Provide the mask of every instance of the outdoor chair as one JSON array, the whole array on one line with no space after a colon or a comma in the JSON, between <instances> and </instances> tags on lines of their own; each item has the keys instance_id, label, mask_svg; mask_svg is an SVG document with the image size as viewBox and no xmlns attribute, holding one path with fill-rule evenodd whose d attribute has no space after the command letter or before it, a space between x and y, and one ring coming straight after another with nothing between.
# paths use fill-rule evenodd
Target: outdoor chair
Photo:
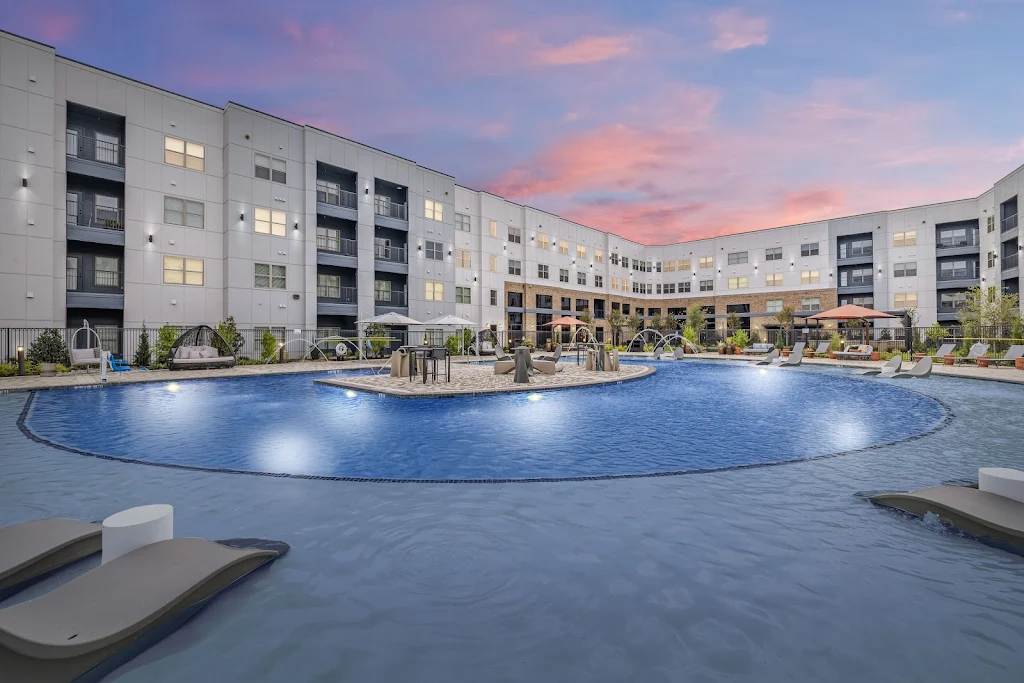
<instances>
[{"instance_id":1,"label":"outdoor chair","mask_svg":"<svg viewBox=\"0 0 1024 683\"><path fill-rule=\"evenodd\" d=\"M947 343L941 345L935 354L931 356L935 361L943 362L945 356L953 353L955 347L955 343Z\"/></svg>"},{"instance_id":2,"label":"outdoor chair","mask_svg":"<svg viewBox=\"0 0 1024 683\"><path fill-rule=\"evenodd\" d=\"M0 601L29 586L54 571L101 550L101 525L72 519L54 518L24 522L0 528L0 546L4 551L0 556Z\"/></svg>"},{"instance_id":3,"label":"outdoor chair","mask_svg":"<svg viewBox=\"0 0 1024 683\"><path fill-rule=\"evenodd\" d=\"M558 344L555 348L553 354L549 356L543 355L538 357L536 360L543 361L552 361L557 362L560 358L561 353L563 348L562 344Z\"/></svg>"},{"instance_id":4,"label":"outdoor chair","mask_svg":"<svg viewBox=\"0 0 1024 683\"><path fill-rule=\"evenodd\" d=\"M532 362L532 367L536 370L544 374L554 375L558 370L556 361L543 359L534 359Z\"/></svg>"},{"instance_id":5,"label":"outdoor chair","mask_svg":"<svg viewBox=\"0 0 1024 683\"><path fill-rule=\"evenodd\" d=\"M441 374L445 377L446 381L450 381L450 369L449 356L447 348L439 347L430 350L427 359L430 363L430 368L432 380L436 382L439 373L438 368L439 361L445 369Z\"/></svg>"},{"instance_id":6,"label":"outdoor chair","mask_svg":"<svg viewBox=\"0 0 1024 683\"><path fill-rule=\"evenodd\" d=\"M80 349L70 349L71 369L81 368L88 369L94 367L98 369L101 364L101 349L97 347L96 348Z\"/></svg>"},{"instance_id":7,"label":"outdoor chair","mask_svg":"<svg viewBox=\"0 0 1024 683\"><path fill-rule=\"evenodd\" d=\"M515 368L515 362L511 357L505 356L504 358L498 357L494 363L494 375L510 374Z\"/></svg>"},{"instance_id":8,"label":"outdoor chair","mask_svg":"<svg viewBox=\"0 0 1024 683\"><path fill-rule=\"evenodd\" d=\"M835 353L836 358L842 360L870 360L873 349L870 345L864 346L860 344L855 346L847 346L844 351Z\"/></svg>"},{"instance_id":9,"label":"outdoor chair","mask_svg":"<svg viewBox=\"0 0 1024 683\"><path fill-rule=\"evenodd\" d=\"M989 360L989 363L997 365L1004 364L1014 365L1016 359L1024 356L1024 345L1012 345L1007 351L1003 358L994 358Z\"/></svg>"},{"instance_id":10,"label":"outdoor chair","mask_svg":"<svg viewBox=\"0 0 1024 683\"><path fill-rule=\"evenodd\" d=\"M753 360L748 364L758 366L775 364L779 357L779 349L773 348L765 357L755 360Z\"/></svg>"},{"instance_id":11,"label":"outdoor chair","mask_svg":"<svg viewBox=\"0 0 1024 683\"><path fill-rule=\"evenodd\" d=\"M793 367L799 366L801 364L803 356L803 351L805 347L805 342L797 342L790 354L789 357L783 359L779 364L780 366Z\"/></svg>"},{"instance_id":12,"label":"outdoor chair","mask_svg":"<svg viewBox=\"0 0 1024 683\"><path fill-rule=\"evenodd\" d=\"M754 343L749 347L742 349L741 353L746 355L769 354L776 348L772 343Z\"/></svg>"},{"instance_id":13,"label":"outdoor chair","mask_svg":"<svg viewBox=\"0 0 1024 683\"><path fill-rule=\"evenodd\" d=\"M880 375L892 378L899 378L903 379L914 378L930 378L933 364L932 357L926 356L917 361L909 371L901 372L889 375Z\"/></svg>"},{"instance_id":14,"label":"outdoor chair","mask_svg":"<svg viewBox=\"0 0 1024 683\"><path fill-rule=\"evenodd\" d=\"M899 372L903 360L901 355L896 355L881 366L876 368L871 368L858 371L854 374L865 375L889 375Z\"/></svg>"},{"instance_id":15,"label":"outdoor chair","mask_svg":"<svg viewBox=\"0 0 1024 683\"><path fill-rule=\"evenodd\" d=\"M972 345L966 357L959 357L955 359L955 363L958 364L972 362L976 363L978 356L985 355L991 345L979 342Z\"/></svg>"},{"instance_id":16,"label":"outdoor chair","mask_svg":"<svg viewBox=\"0 0 1024 683\"><path fill-rule=\"evenodd\" d=\"M831 341L821 341L818 345L814 352L814 356L827 356L830 350L831 345Z\"/></svg>"}]
</instances>

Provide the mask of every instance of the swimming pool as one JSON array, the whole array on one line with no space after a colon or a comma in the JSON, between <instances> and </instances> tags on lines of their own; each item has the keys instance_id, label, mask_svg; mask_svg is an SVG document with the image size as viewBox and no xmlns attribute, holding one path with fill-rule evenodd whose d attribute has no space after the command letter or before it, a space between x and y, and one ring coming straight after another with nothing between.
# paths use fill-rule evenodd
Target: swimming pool
<instances>
[{"instance_id":1,"label":"swimming pool","mask_svg":"<svg viewBox=\"0 0 1024 683\"><path fill-rule=\"evenodd\" d=\"M890 382L858 379L846 373L803 372L720 362L657 362L657 373L645 379L615 385L533 393L408 400L350 391L316 384L310 374L115 386L99 391L57 390L38 393L24 423L33 434L50 442L85 452L175 466L316 477L398 480L493 481L631 476L702 471L794 461L859 450L915 437L940 427L947 413L939 401Z\"/></svg>"}]
</instances>

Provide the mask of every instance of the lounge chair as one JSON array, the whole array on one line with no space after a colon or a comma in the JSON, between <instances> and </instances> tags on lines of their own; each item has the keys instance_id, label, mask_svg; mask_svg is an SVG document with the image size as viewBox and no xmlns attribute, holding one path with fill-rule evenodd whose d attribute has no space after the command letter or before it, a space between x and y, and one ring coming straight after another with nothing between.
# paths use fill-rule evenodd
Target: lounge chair
<instances>
[{"instance_id":1,"label":"lounge chair","mask_svg":"<svg viewBox=\"0 0 1024 683\"><path fill-rule=\"evenodd\" d=\"M870 360L873 350L872 346L857 345L855 346L847 346L844 351L835 353L836 359L845 360Z\"/></svg>"},{"instance_id":2,"label":"lounge chair","mask_svg":"<svg viewBox=\"0 0 1024 683\"><path fill-rule=\"evenodd\" d=\"M858 371L854 374L865 375L891 375L899 372L903 360L901 355L896 355L881 366L876 368L871 368Z\"/></svg>"},{"instance_id":3,"label":"lounge chair","mask_svg":"<svg viewBox=\"0 0 1024 683\"><path fill-rule=\"evenodd\" d=\"M779 364L780 366L793 367L798 366L801 364L803 356L803 351L806 345L805 342L797 342L790 354L787 358L783 358Z\"/></svg>"},{"instance_id":4,"label":"lounge chair","mask_svg":"<svg viewBox=\"0 0 1024 683\"><path fill-rule=\"evenodd\" d=\"M532 367L543 374L555 375L558 370L556 361L544 359L534 359L532 362Z\"/></svg>"},{"instance_id":5,"label":"lounge chair","mask_svg":"<svg viewBox=\"0 0 1024 683\"><path fill-rule=\"evenodd\" d=\"M498 357L494 363L494 375L501 375L511 373L515 368L515 360L508 356L503 357Z\"/></svg>"},{"instance_id":6,"label":"lounge chair","mask_svg":"<svg viewBox=\"0 0 1024 683\"><path fill-rule=\"evenodd\" d=\"M831 341L821 341L818 345L814 352L814 356L827 356L830 350L831 346Z\"/></svg>"},{"instance_id":7,"label":"lounge chair","mask_svg":"<svg viewBox=\"0 0 1024 683\"><path fill-rule=\"evenodd\" d=\"M553 354L549 356L543 355L538 357L534 360L547 361L552 361L557 362L560 358L561 353L563 348L562 344L558 344L555 348Z\"/></svg>"},{"instance_id":8,"label":"lounge chair","mask_svg":"<svg viewBox=\"0 0 1024 683\"><path fill-rule=\"evenodd\" d=\"M495 348L493 343L489 341L482 341L479 345L478 356L490 355L496 355ZM470 349L476 352L478 351L475 349Z\"/></svg>"},{"instance_id":9,"label":"lounge chair","mask_svg":"<svg viewBox=\"0 0 1024 683\"><path fill-rule=\"evenodd\" d=\"M979 342L972 345L966 357L957 357L954 363L959 364L967 362L977 362L977 357L986 354L991 345Z\"/></svg>"},{"instance_id":10,"label":"lounge chair","mask_svg":"<svg viewBox=\"0 0 1024 683\"><path fill-rule=\"evenodd\" d=\"M50 572L100 551L102 526L73 519L60 518L30 521L0 528L0 600L3 600L46 576Z\"/></svg>"},{"instance_id":11,"label":"lounge chair","mask_svg":"<svg viewBox=\"0 0 1024 683\"><path fill-rule=\"evenodd\" d=\"M880 375L892 378L930 378L932 371L933 362L931 357L925 356L915 363L909 371L901 372L889 375Z\"/></svg>"},{"instance_id":12,"label":"lounge chair","mask_svg":"<svg viewBox=\"0 0 1024 683\"><path fill-rule=\"evenodd\" d=\"M673 358L677 360L684 359L686 354L685 351L685 347L681 346L673 349Z\"/></svg>"},{"instance_id":13,"label":"lounge chair","mask_svg":"<svg viewBox=\"0 0 1024 683\"><path fill-rule=\"evenodd\" d=\"M749 365L770 365L779 359L779 349L773 348L765 357L755 360L750 361Z\"/></svg>"},{"instance_id":14,"label":"lounge chair","mask_svg":"<svg viewBox=\"0 0 1024 683\"><path fill-rule=\"evenodd\" d=\"M5 683L66 683L99 680L170 633L201 609L209 600L256 569L286 554L287 544L256 539L239 539L217 543L197 538L178 538L146 545L114 559L37 598L0 611L0 672Z\"/></svg>"},{"instance_id":15,"label":"lounge chair","mask_svg":"<svg viewBox=\"0 0 1024 683\"><path fill-rule=\"evenodd\" d=\"M742 350L741 353L749 355L766 354L770 353L775 348L774 344L768 343L755 343L748 347Z\"/></svg>"},{"instance_id":16,"label":"lounge chair","mask_svg":"<svg viewBox=\"0 0 1024 683\"><path fill-rule=\"evenodd\" d=\"M937 351L932 357L935 361L942 362L944 361L944 356L947 355L952 354L955 348L955 343L948 343L946 344L942 344Z\"/></svg>"},{"instance_id":17,"label":"lounge chair","mask_svg":"<svg viewBox=\"0 0 1024 683\"><path fill-rule=\"evenodd\" d=\"M1005 363L1014 364L1016 359L1024 356L1024 345L1012 345L1007 351L1003 358L994 358L989 360L989 363L997 365Z\"/></svg>"},{"instance_id":18,"label":"lounge chair","mask_svg":"<svg viewBox=\"0 0 1024 683\"><path fill-rule=\"evenodd\" d=\"M130 365L122 359L116 358L112 353L108 357L108 361L111 371L116 372L127 372L131 371Z\"/></svg>"}]
</instances>

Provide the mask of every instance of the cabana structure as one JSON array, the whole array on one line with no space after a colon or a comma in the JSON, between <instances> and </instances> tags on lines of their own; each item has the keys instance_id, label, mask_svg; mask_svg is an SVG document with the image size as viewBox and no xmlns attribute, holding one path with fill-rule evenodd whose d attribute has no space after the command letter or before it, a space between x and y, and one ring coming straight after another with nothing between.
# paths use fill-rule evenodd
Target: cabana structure
<instances>
[{"instance_id":1,"label":"cabana structure","mask_svg":"<svg viewBox=\"0 0 1024 683\"><path fill-rule=\"evenodd\" d=\"M236 362L233 351L228 343L217 331L206 325L199 325L188 330L179 337L172 346L167 361L169 370L220 368L233 367Z\"/></svg>"}]
</instances>

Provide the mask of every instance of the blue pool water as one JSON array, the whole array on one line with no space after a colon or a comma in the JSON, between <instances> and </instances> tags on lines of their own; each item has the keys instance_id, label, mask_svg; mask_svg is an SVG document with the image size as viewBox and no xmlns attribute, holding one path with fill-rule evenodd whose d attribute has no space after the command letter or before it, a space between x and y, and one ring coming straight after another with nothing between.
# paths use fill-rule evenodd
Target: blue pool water
<instances>
[{"instance_id":1,"label":"blue pool water","mask_svg":"<svg viewBox=\"0 0 1024 683\"><path fill-rule=\"evenodd\" d=\"M39 392L26 423L35 434L57 444L111 456L192 467L254 471L296 475L364 478L485 480L611 476L704 470L799 460L860 449L910 438L935 428L947 416L944 407L934 399L889 382L858 379L845 374L765 369L716 363L660 363L654 376L624 384L569 390L428 400L397 399L318 385L310 374L110 387L104 389Z\"/></svg>"}]
</instances>

